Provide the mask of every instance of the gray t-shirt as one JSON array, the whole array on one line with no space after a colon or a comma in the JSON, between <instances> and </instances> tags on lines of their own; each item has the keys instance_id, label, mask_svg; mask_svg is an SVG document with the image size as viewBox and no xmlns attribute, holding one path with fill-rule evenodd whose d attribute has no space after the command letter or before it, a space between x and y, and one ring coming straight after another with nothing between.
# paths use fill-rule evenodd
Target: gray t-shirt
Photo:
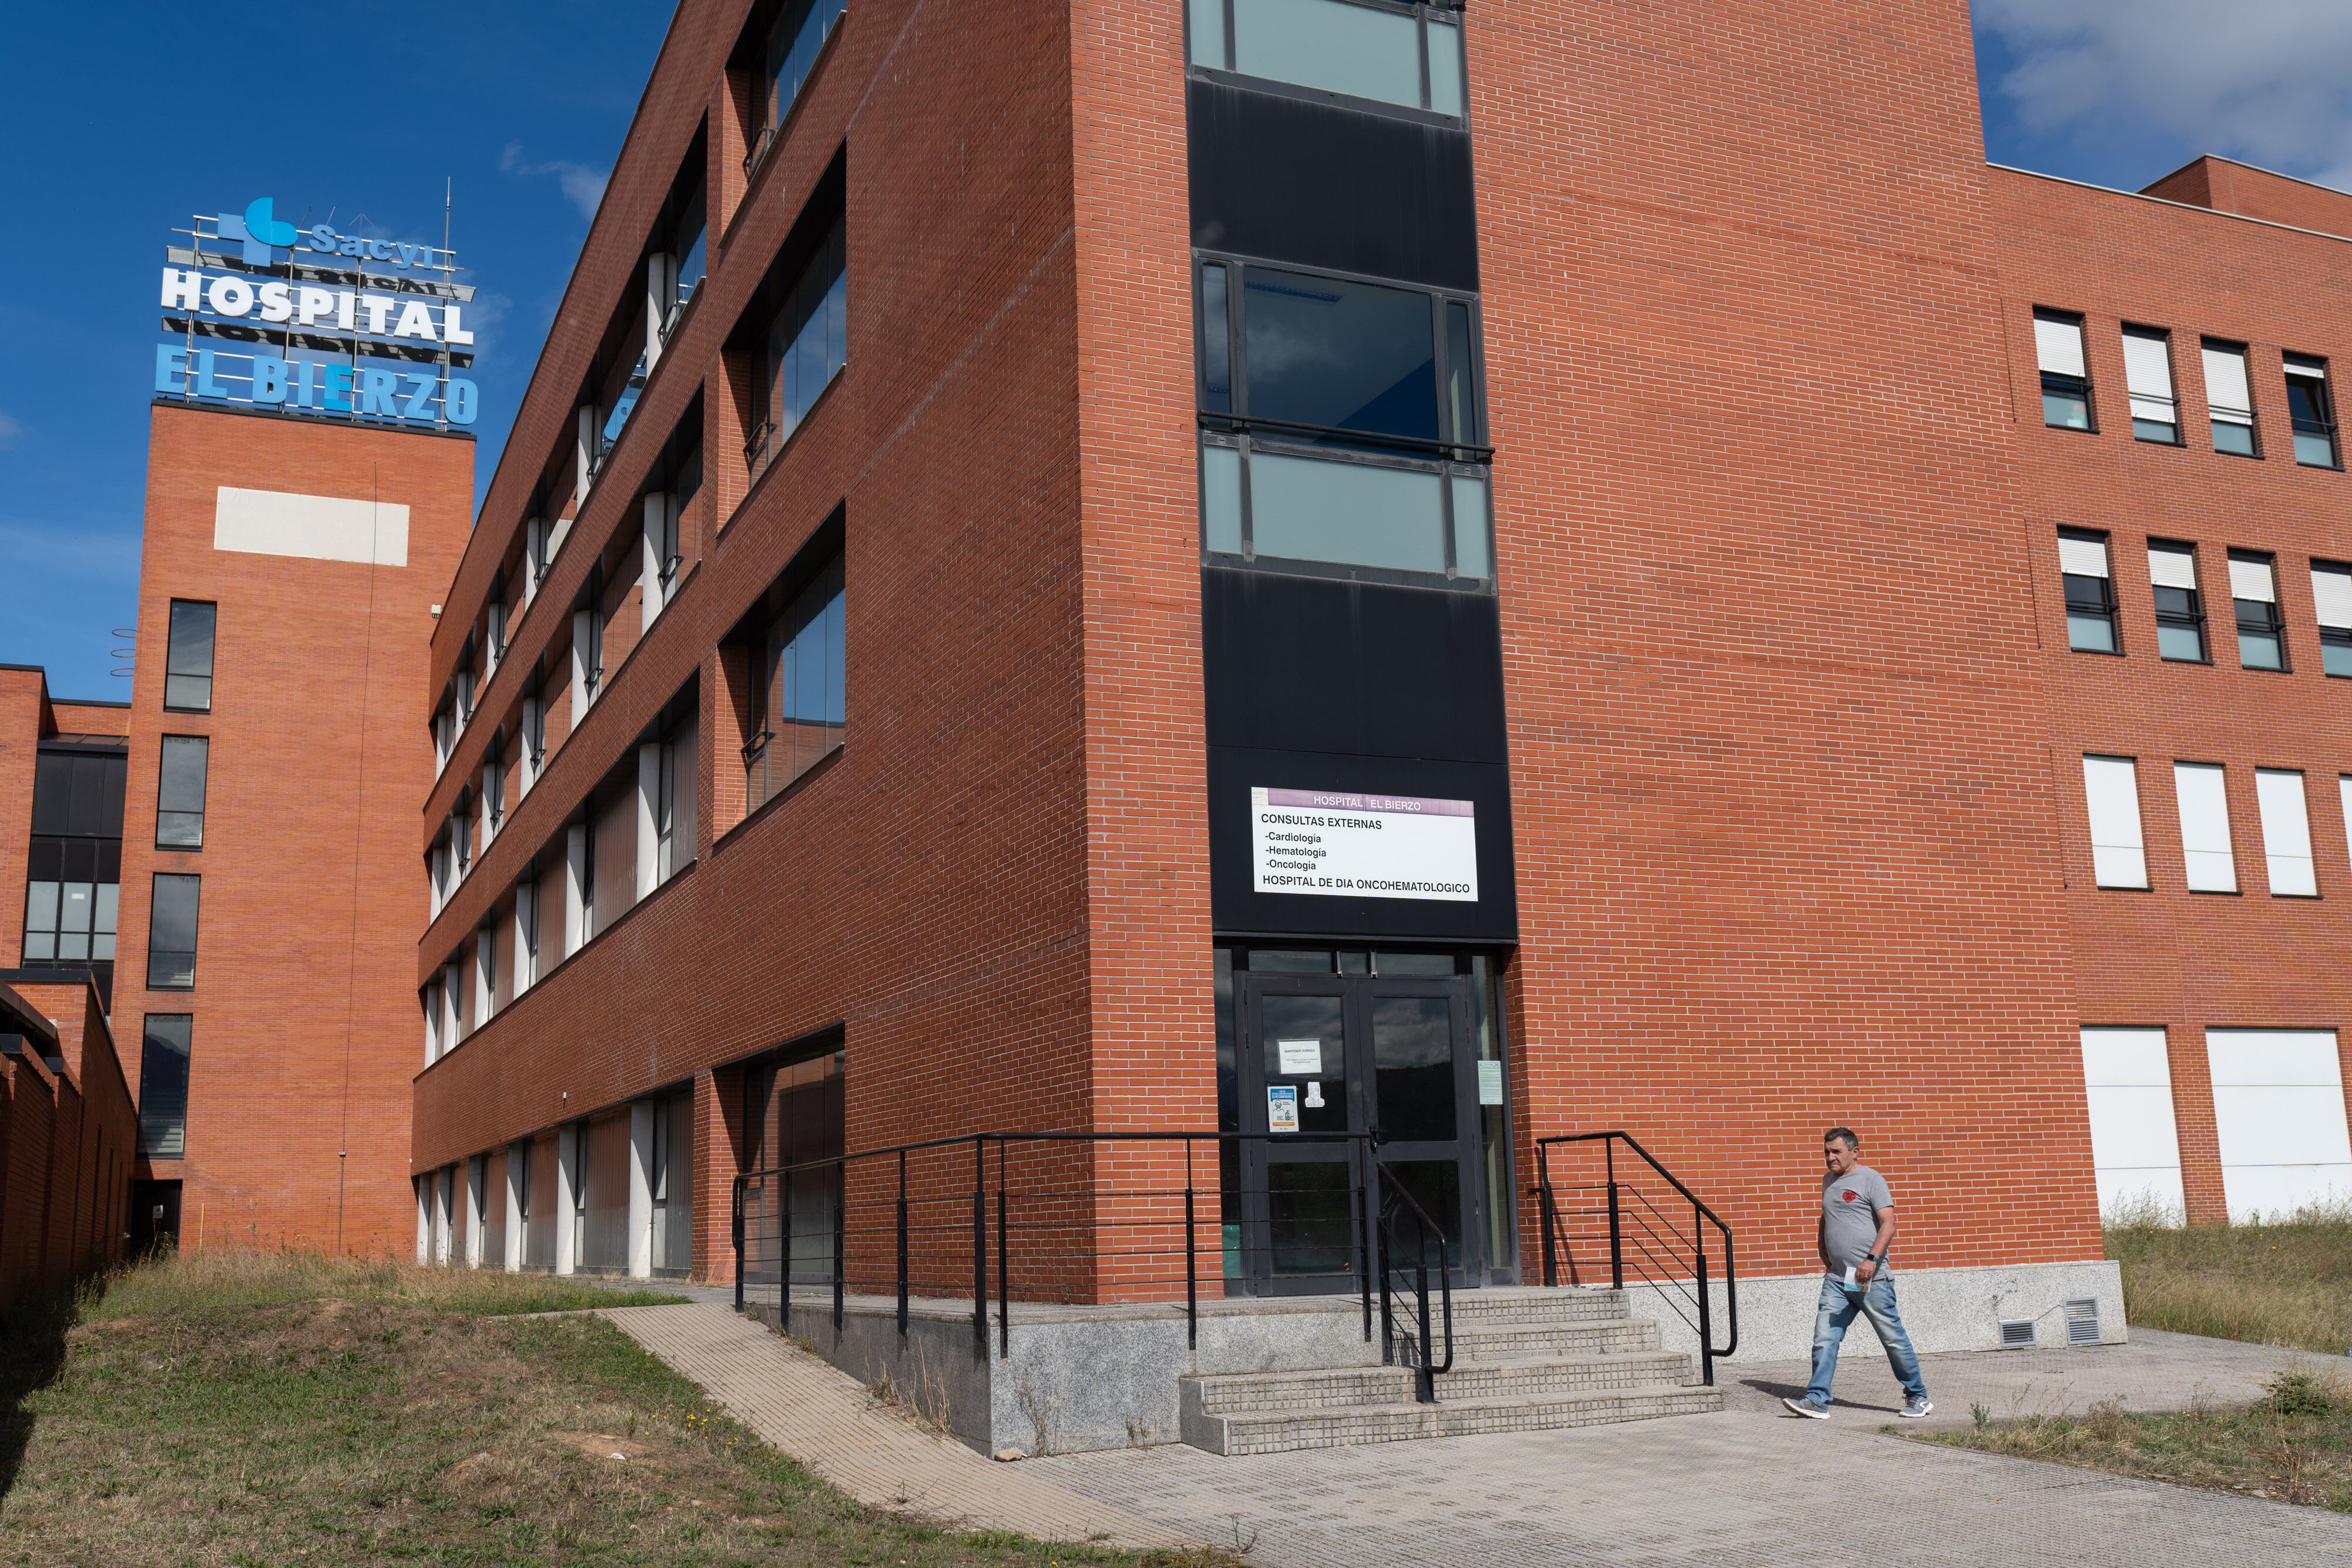
<instances>
[{"instance_id":1,"label":"gray t-shirt","mask_svg":"<svg viewBox=\"0 0 2352 1568\"><path fill-rule=\"evenodd\" d=\"M1824 1176L1822 1197L1825 1243L1833 1275L1842 1278L1847 1267L1859 1266L1871 1250L1877 1230L1876 1211L1892 1207L1891 1192L1885 1179L1871 1167L1857 1165L1842 1176Z\"/></svg>"}]
</instances>

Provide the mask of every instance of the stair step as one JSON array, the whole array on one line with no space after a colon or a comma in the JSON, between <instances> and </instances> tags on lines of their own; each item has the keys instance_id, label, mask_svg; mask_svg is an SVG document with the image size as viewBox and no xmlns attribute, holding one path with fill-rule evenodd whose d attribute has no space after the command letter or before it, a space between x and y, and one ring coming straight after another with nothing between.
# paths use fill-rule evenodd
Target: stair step
<instances>
[{"instance_id":1,"label":"stair step","mask_svg":"<svg viewBox=\"0 0 2352 1568\"><path fill-rule=\"evenodd\" d=\"M1187 1379L1186 1406L1209 1416L1249 1416L1404 1403L1412 1399L1415 1375L1405 1365L1222 1375ZM1514 1362L1461 1363L1439 1378L1440 1397L1446 1401L1679 1385L1693 1375L1689 1357L1680 1353L1654 1351L1609 1355L1532 1359Z\"/></svg>"},{"instance_id":2,"label":"stair step","mask_svg":"<svg viewBox=\"0 0 2352 1568\"><path fill-rule=\"evenodd\" d=\"M1630 1321L1545 1325L1484 1324L1455 1316L1454 1338L1456 1364L1618 1354L1657 1350L1661 1342L1655 1323ZM1408 1354L1418 1357L1418 1336L1400 1326L1398 1337ZM1443 1355L1442 1322L1433 1334L1433 1346L1440 1359Z\"/></svg>"},{"instance_id":3,"label":"stair step","mask_svg":"<svg viewBox=\"0 0 2352 1568\"><path fill-rule=\"evenodd\" d=\"M1454 1291L1452 1300L1457 1331L1465 1322L1480 1325L1523 1324L1529 1326L1561 1325L1630 1320L1630 1308L1622 1291L1568 1289L1525 1292L1505 1289Z\"/></svg>"},{"instance_id":4,"label":"stair step","mask_svg":"<svg viewBox=\"0 0 2352 1568\"><path fill-rule=\"evenodd\" d=\"M1622 1389L1516 1397L1444 1399L1432 1406L1406 1402L1289 1412L1205 1417L1185 1411L1184 1440L1214 1453L1237 1456L1495 1432L1546 1430L1717 1411L1722 1407L1722 1392L1712 1388L1656 1385Z\"/></svg>"}]
</instances>

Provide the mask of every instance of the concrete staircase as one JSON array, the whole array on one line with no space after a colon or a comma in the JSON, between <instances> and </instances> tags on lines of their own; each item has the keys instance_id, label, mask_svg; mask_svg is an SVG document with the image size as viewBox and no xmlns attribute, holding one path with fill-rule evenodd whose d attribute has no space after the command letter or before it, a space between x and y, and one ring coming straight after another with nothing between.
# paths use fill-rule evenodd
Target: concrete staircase
<instances>
[{"instance_id":1,"label":"concrete staircase","mask_svg":"<svg viewBox=\"0 0 2352 1568\"><path fill-rule=\"evenodd\" d=\"M1243 1455L1492 1432L1549 1429L1719 1410L1721 1393L1698 1385L1692 1356L1661 1350L1657 1326L1632 1320L1623 1294L1613 1290L1461 1290L1454 1294L1455 1363L1436 1379L1438 1403L1424 1406L1414 1399L1415 1373L1407 1362L1418 1345L1399 1345L1399 1364L1195 1376L1180 1378L1180 1428L1185 1443L1220 1455Z\"/></svg>"}]
</instances>

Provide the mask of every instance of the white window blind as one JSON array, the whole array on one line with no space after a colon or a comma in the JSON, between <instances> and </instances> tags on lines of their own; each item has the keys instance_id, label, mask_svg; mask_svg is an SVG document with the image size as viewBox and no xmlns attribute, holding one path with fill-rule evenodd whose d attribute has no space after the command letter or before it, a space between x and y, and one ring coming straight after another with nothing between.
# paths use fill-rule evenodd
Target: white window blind
<instances>
[{"instance_id":1,"label":"white window blind","mask_svg":"<svg viewBox=\"0 0 2352 1568\"><path fill-rule=\"evenodd\" d=\"M2034 331L2040 371L2079 378L2086 375L2082 327L2080 321L2052 319L2037 312L2034 320Z\"/></svg>"},{"instance_id":2,"label":"white window blind","mask_svg":"<svg viewBox=\"0 0 2352 1568\"><path fill-rule=\"evenodd\" d=\"M2126 326L2122 337L2132 418L2168 424L2175 423L2176 408L2167 333L2150 329Z\"/></svg>"},{"instance_id":3,"label":"white window blind","mask_svg":"<svg viewBox=\"0 0 2352 1568\"><path fill-rule=\"evenodd\" d=\"M2207 396L2211 417L2216 421L2250 425L2254 422L2244 350L2215 347L2208 343L2201 350Z\"/></svg>"},{"instance_id":4,"label":"white window blind","mask_svg":"<svg viewBox=\"0 0 2352 1568\"><path fill-rule=\"evenodd\" d=\"M2169 547L2151 545L2149 550L2150 580L2155 586L2195 591L2198 586L2194 551Z\"/></svg>"},{"instance_id":5,"label":"white window blind","mask_svg":"<svg viewBox=\"0 0 2352 1568\"><path fill-rule=\"evenodd\" d=\"M2342 1203L2352 1192L2352 1135L2348 1137L2336 1036L2331 1030L2206 1030L2207 1051L2226 1203L2231 1222L2244 1222L2257 1213L2282 1219L2302 1207Z\"/></svg>"},{"instance_id":6,"label":"white window blind","mask_svg":"<svg viewBox=\"0 0 2352 1568\"><path fill-rule=\"evenodd\" d=\"M2228 562L2233 599L2273 602L2277 600L2272 564L2266 560L2246 559L2233 556Z\"/></svg>"},{"instance_id":7,"label":"white window blind","mask_svg":"<svg viewBox=\"0 0 2352 1568\"><path fill-rule=\"evenodd\" d=\"M2105 540L2073 537L2062 534L2059 538L2059 555L2062 573L2106 579L2110 575L2108 549Z\"/></svg>"},{"instance_id":8,"label":"white window blind","mask_svg":"<svg viewBox=\"0 0 2352 1568\"><path fill-rule=\"evenodd\" d=\"M2312 569L2313 591L2317 622L2321 626L2335 629L2352 629L2352 571L2340 568L2325 568L2315 565Z\"/></svg>"},{"instance_id":9,"label":"white window blind","mask_svg":"<svg viewBox=\"0 0 2352 1568\"><path fill-rule=\"evenodd\" d=\"M2178 1224L2185 1216L2179 1144L2169 1081L2167 1037L2163 1030L2084 1028L2080 1032L2098 1200L2103 1217L2128 1219L2158 1218Z\"/></svg>"},{"instance_id":10,"label":"white window blind","mask_svg":"<svg viewBox=\"0 0 2352 1568\"><path fill-rule=\"evenodd\" d=\"M2352 774L2339 775L2339 802L2347 831L2347 841L2352 841Z\"/></svg>"},{"instance_id":11,"label":"white window blind","mask_svg":"<svg viewBox=\"0 0 2352 1568\"><path fill-rule=\"evenodd\" d=\"M2274 896L2314 896L2317 895L2302 773L2288 769L2256 769L2256 785L2270 892Z\"/></svg>"},{"instance_id":12,"label":"white window blind","mask_svg":"<svg viewBox=\"0 0 2352 1568\"><path fill-rule=\"evenodd\" d=\"M2084 755L2083 762L2096 886L2142 889L2147 885L2141 821L2137 792L2136 766L2132 758Z\"/></svg>"},{"instance_id":13,"label":"white window blind","mask_svg":"<svg viewBox=\"0 0 2352 1568\"><path fill-rule=\"evenodd\" d=\"M2235 892L2237 887L2223 769L2218 765L2176 761L2174 775L2188 887L2192 891Z\"/></svg>"}]
</instances>

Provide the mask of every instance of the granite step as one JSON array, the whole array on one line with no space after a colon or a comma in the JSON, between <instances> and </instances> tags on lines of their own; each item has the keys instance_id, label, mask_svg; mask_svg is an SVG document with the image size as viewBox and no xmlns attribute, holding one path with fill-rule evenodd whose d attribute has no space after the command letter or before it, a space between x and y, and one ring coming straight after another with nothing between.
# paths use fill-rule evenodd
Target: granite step
<instances>
[{"instance_id":1,"label":"granite step","mask_svg":"<svg viewBox=\"0 0 2352 1568\"><path fill-rule=\"evenodd\" d=\"M1249 1415L1412 1402L1416 1374L1402 1365L1265 1374L1214 1375L1185 1379L1184 1407L1207 1416ZM1661 1352L1465 1364L1439 1378L1441 1397L1447 1401L1676 1385L1690 1373L1687 1355Z\"/></svg>"},{"instance_id":2,"label":"granite step","mask_svg":"<svg viewBox=\"0 0 2352 1568\"><path fill-rule=\"evenodd\" d=\"M1186 1443L1227 1457L1496 1432L1547 1430L1719 1411L1723 1405L1720 1390L1668 1384L1617 1389L1487 1398L1444 1399L1433 1405L1398 1402L1254 1414L1209 1415L1186 1407L1181 1414Z\"/></svg>"}]
</instances>

